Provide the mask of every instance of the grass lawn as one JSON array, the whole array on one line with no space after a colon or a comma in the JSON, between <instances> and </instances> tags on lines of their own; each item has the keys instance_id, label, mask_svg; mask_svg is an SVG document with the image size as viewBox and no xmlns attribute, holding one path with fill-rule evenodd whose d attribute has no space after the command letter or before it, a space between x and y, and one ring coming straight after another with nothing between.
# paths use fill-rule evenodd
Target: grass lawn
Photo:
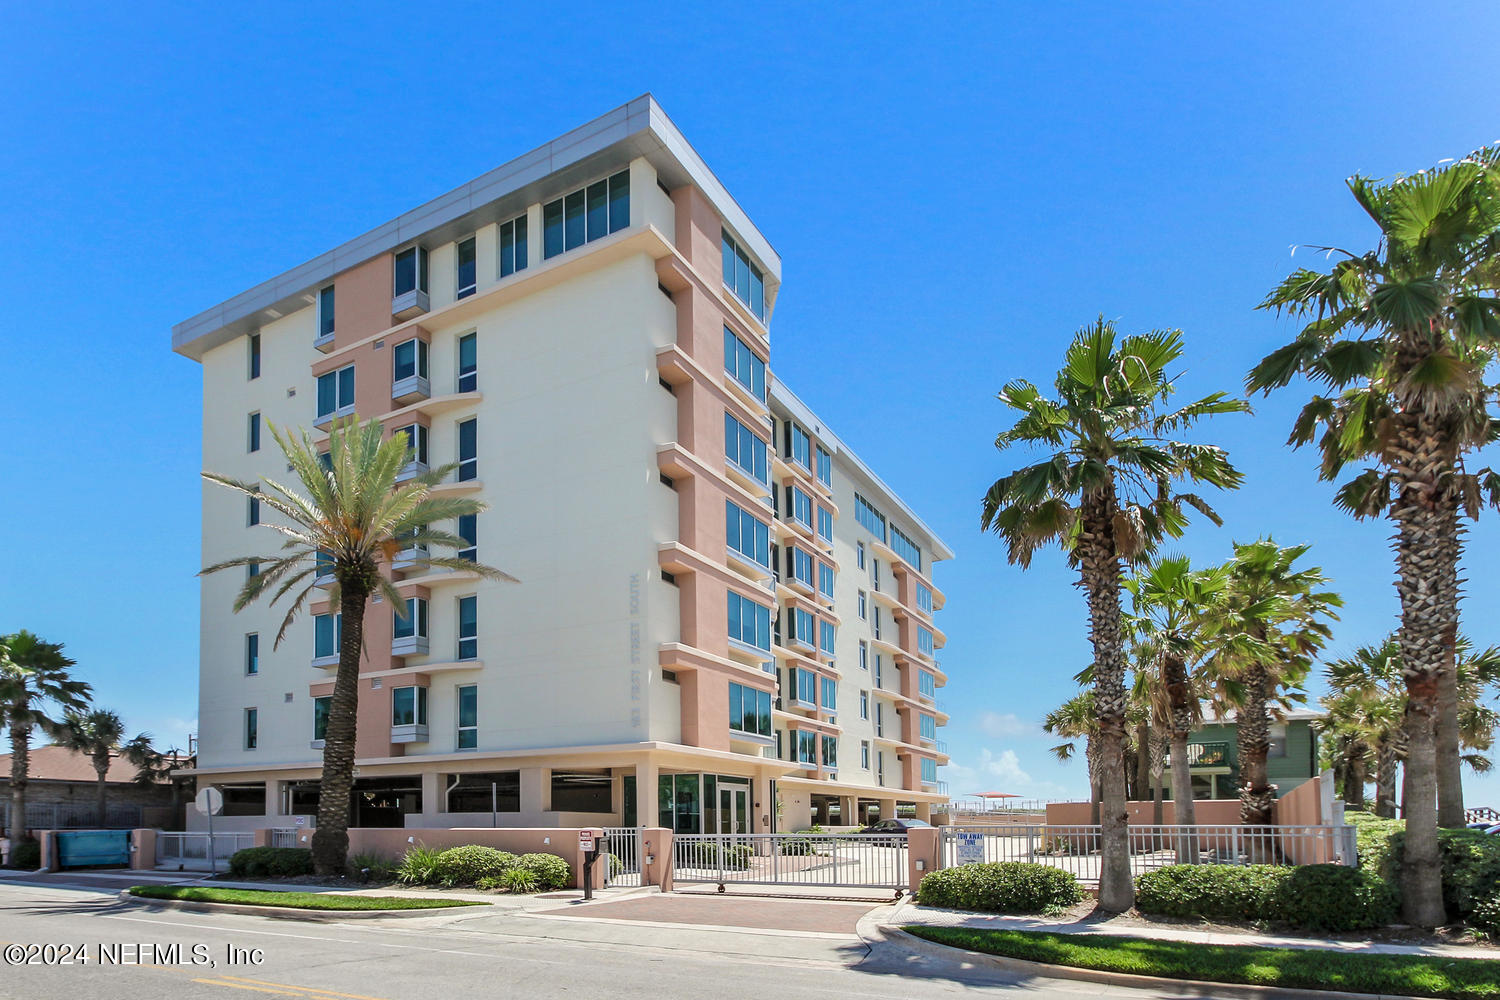
<instances>
[{"instance_id":1,"label":"grass lawn","mask_svg":"<svg viewBox=\"0 0 1500 1000\"><path fill-rule=\"evenodd\" d=\"M192 886L153 886L131 886L129 893L140 898L272 906L312 910L350 911L355 910L399 910L444 908L475 905L489 905L481 901L409 897L361 896L342 894L220 888Z\"/></svg>"},{"instance_id":2,"label":"grass lawn","mask_svg":"<svg viewBox=\"0 0 1500 1000\"><path fill-rule=\"evenodd\" d=\"M1318 950L1234 945L1229 946L1100 935L1079 935L1024 931L908 926L904 929L916 936L942 944L1017 959L1092 970L1214 982L1444 998L1500 997L1500 960L1347 953Z\"/></svg>"}]
</instances>

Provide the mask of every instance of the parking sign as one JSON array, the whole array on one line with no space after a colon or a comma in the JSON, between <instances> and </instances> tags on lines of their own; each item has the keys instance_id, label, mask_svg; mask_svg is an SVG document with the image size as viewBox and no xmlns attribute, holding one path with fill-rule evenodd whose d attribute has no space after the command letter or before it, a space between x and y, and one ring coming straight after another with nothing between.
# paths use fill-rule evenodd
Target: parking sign
<instances>
[{"instance_id":1,"label":"parking sign","mask_svg":"<svg viewBox=\"0 0 1500 1000\"><path fill-rule=\"evenodd\" d=\"M979 833L963 832L957 832L956 863L960 865L971 863L982 863L984 859L983 835Z\"/></svg>"}]
</instances>

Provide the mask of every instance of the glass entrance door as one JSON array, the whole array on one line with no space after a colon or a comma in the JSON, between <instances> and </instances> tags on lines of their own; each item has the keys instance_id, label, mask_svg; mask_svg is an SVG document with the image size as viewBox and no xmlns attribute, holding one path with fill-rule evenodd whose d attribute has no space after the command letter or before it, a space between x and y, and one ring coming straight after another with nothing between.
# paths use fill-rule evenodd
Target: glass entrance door
<instances>
[{"instance_id":1,"label":"glass entrance door","mask_svg":"<svg viewBox=\"0 0 1500 1000\"><path fill-rule=\"evenodd\" d=\"M720 834L748 834L747 824L748 814L748 795L746 789L720 786L719 814Z\"/></svg>"}]
</instances>

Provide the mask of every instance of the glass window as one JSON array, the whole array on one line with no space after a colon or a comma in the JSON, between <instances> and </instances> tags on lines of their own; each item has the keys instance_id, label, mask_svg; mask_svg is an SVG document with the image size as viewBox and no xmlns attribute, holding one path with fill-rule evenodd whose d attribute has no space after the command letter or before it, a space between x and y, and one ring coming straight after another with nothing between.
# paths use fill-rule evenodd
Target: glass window
<instances>
[{"instance_id":1,"label":"glass window","mask_svg":"<svg viewBox=\"0 0 1500 1000\"><path fill-rule=\"evenodd\" d=\"M457 427L458 445L458 460L459 464L456 475L458 482L477 480L477 417L460 422Z\"/></svg>"},{"instance_id":2,"label":"glass window","mask_svg":"<svg viewBox=\"0 0 1500 1000\"><path fill-rule=\"evenodd\" d=\"M457 522L457 534L467 544L455 553L456 558L464 559L477 562L477 514L459 515Z\"/></svg>"},{"instance_id":3,"label":"glass window","mask_svg":"<svg viewBox=\"0 0 1500 1000\"><path fill-rule=\"evenodd\" d=\"M471 333L458 338L458 373L457 392L474 392L477 388L477 334Z\"/></svg>"},{"instance_id":4,"label":"glass window","mask_svg":"<svg viewBox=\"0 0 1500 1000\"><path fill-rule=\"evenodd\" d=\"M870 767L870 745L868 741L861 741L861 768L868 771Z\"/></svg>"},{"instance_id":5,"label":"glass window","mask_svg":"<svg viewBox=\"0 0 1500 1000\"><path fill-rule=\"evenodd\" d=\"M333 285L329 285L320 290L318 298L318 339L334 335L335 327L335 289Z\"/></svg>"},{"instance_id":6,"label":"glass window","mask_svg":"<svg viewBox=\"0 0 1500 1000\"><path fill-rule=\"evenodd\" d=\"M725 359L725 370L747 390L763 403L767 397L766 364L726 325L724 331Z\"/></svg>"},{"instance_id":7,"label":"glass window","mask_svg":"<svg viewBox=\"0 0 1500 1000\"><path fill-rule=\"evenodd\" d=\"M867 619L867 594L862 590L858 592L858 600L857 602L858 616L861 620Z\"/></svg>"},{"instance_id":8,"label":"glass window","mask_svg":"<svg viewBox=\"0 0 1500 1000\"><path fill-rule=\"evenodd\" d=\"M464 685L457 688L458 713L456 745L457 749L475 749L477 745L477 685Z\"/></svg>"},{"instance_id":9,"label":"glass window","mask_svg":"<svg viewBox=\"0 0 1500 1000\"><path fill-rule=\"evenodd\" d=\"M931 630L919 625L917 629L917 633L918 647L919 651L929 657L934 656L934 638Z\"/></svg>"},{"instance_id":10,"label":"glass window","mask_svg":"<svg viewBox=\"0 0 1500 1000\"><path fill-rule=\"evenodd\" d=\"M856 558L857 568L862 570L866 568L865 547L864 543L861 541L856 543Z\"/></svg>"},{"instance_id":11,"label":"glass window","mask_svg":"<svg viewBox=\"0 0 1500 1000\"><path fill-rule=\"evenodd\" d=\"M396 346L393 350L393 380L398 381L415 376L425 379L429 377L429 348L425 341L418 339L411 339Z\"/></svg>"},{"instance_id":12,"label":"glass window","mask_svg":"<svg viewBox=\"0 0 1500 1000\"><path fill-rule=\"evenodd\" d=\"M350 365L317 377L317 416L321 418L336 413L352 411L354 404L354 365Z\"/></svg>"},{"instance_id":13,"label":"glass window","mask_svg":"<svg viewBox=\"0 0 1500 1000\"><path fill-rule=\"evenodd\" d=\"M817 468L817 478L823 485L831 487L832 466L830 453L819 444L816 448Z\"/></svg>"},{"instance_id":14,"label":"glass window","mask_svg":"<svg viewBox=\"0 0 1500 1000\"><path fill-rule=\"evenodd\" d=\"M407 598L404 603L393 608L393 637L398 638L427 637L428 608L426 599L416 598Z\"/></svg>"},{"instance_id":15,"label":"glass window","mask_svg":"<svg viewBox=\"0 0 1500 1000\"><path fill-rule=\"evenodd\" d=\"M869 692L863 690L860 692L859 715L860 719L864 720L868 720L869 716Z\"/></svg>"},{"instance_id":16,"label":"glass window","mask_svg":"<svg viewBox=\"0 0 1500 1000\"><path fill-rule=\"evenodd\" d=\"M247 497L247 526L257 526L260 522L260 501L258 497Z\"/></svg>"},{"instance_id":17,"label":"glass window","mask_svg":"<svg viewBox=\"0 0 1500 1000\"><path fill-rule=\"evenodd\" d=\"M527 229L528 224L527 217L523 215L500 225L499 233L500 275L504 277L525 269L528 262Z\"/></svg>"},{"instance_id":18,"label":"glass window","mask_svg":"<svg viewBox=\"0 0 1500 1000\"><path fill-rule=\"evenodd\" d=\"M457 243L457 298L463 298L473 294L477 288L477 260L475 239L471 237Z\"/></svg>"},{"instance_id":19,"label":"glass window","mask_svg":"<svg viewBox=\"0 0 1500 1000\"><path fill-rule=\"evenodd\" d=\"M426 292L428 288L428 269L427 250L420 246L413 246L399 252L395 255L393 267L394 272L393 295L398 296L414 291Z\"/></svg>"},{"instance_id":20,"label":"glass window","mask_svg":"<svg viewBox=\"0 0 1500 1000\"><path fill-rule=\"evenodd\" d=\"M736 731L770 738L773 734L771 713L772 707L772 693L730 682L729 687L729 729Z\"/></svg>"},{"instance_id":21,"label":"glass window","mask_svg":"<svg viewBox=\"0 0 1500 1000\"><path fill-rule=\"evenodd\" d=\"M395 687L392 691L392 726L427 725L427 688L418 686Z\"/></svg>"},{"instance_id":22,"label":"glass window","mask_svg":"<svg viewBox=\"0 0 1500 1000\"><path fill-rule=\"evenodd\" d=\"M477 597L471 595L458 599L458 649L457 658L461 660L473 659L477 657Z\"/></svg>"},{"instance_id":23,"label":"glass window","mask_svg":"<svg viewBox=\"0 0 1500 1000\"><path fill-rule=\"evenodd\" d=\"M832 567L826 564L820 563L818 567L818 592L831 599L834 595L835 574Z\"/></svg>"},{"instance_id":24,"label":"glass window","mask_svg":"<svg viewBox=\"0 0 1500 1000\"><path fill-rule=\"evenodd\" d=\"M769 651L771 643L770 632L770 608L730 590L728 594L728 629L730 638L758 649Z\"/></svg>"},{"instance_id":25,"label":"glass window","mask_svg":"<svg viewBox=\"0 0 1500 1000\"><path fill-rule=\"evenodd\" d=\"M821 678L821 708L826 711L837 711L837 683L833 678Z\"/></svg>"},{"instance_id":26,"label":"glass window","mask_svg":"<svg viewBox=\"0 0 1500 1000\"><path fill-rule=\"evenodd\" d=\"M935 697L935 676L931 673L927 671L918 671L919 690L919 694L926 697L931 698Z\"/></svg>"},{"instance_id":27,"label":"glass window","mask_svg":"<svg viewBox=\"0 0 1500 1000\"><path fill-rule=\"evenodd\" d=\"M890 528L890 542L891 548L915 569L921 572L921 551L917 544L893 524Z\"/></svg>"},{"instance_id":28,"label":"glass window","mask_svg":"<svg viewBox=\"0 0 1500 1000\"><path fill-rule=\"evenodd\" d=\"M550 808L555 811L594 813L611 813L613 778L608 770L590 771L574 771L552 770L551 775L551 795Z\"/></svg>"},{"instance_id":29,"label":"glass window","mask_svg":"<svg viewBox=\"0 0 1500 1000\"><path fill-rule=\"evenodd\" d=\"M833 515L831 511L820 506L817 510L817 535L825 541L832 541L833 535Z\"/></svg>"},{"instance_id":30,"label":"glass window","mask_svg":"<svg viewBox=\"0 0 1500 1000\"><path fill-rule=\"evenodd\" d=\"M811 731L800 730L796 732L797 739L796 743L797 759L800 763L816 764L817 734Z\"/></svg>"},{"instance_id":31,"label":"glass window","mask_svg":"<svg viewBox=\"0 0 1500 1000\"><path fill-rule=\"evenodd\" d=\"M865 641L861 640L858 645L859 667L864 670L868 670L869 665L868 654L868 645Z\"/></svg>"},{"instance_id":32,"label":"glass window","mask_svg":"<svg viewBox=\"0 0 1500 1000\"><path fill-rule=\"evenodd\" d=\"M830 622L820 620L820 650L829 655L834 655L836 646L836 627Z\"/></svg>"},{"instance_id":33,"label":"glass window","mask_svg":"<svg viewBox=\"0 0 1500 1000\"><path fill-rule=\"evenodd\" d=\"M769 525L747 512L731 501L726 500L726 540L730 550L738 552L762 566L769 566L770 556Z\"/></svg>"},{"instance_id":34,"label":"glass window","mask_svg":"<svg viewBox=\"0 0 1500 1000\"><path fill-rule=\"evenodd\" d=\"M886 539L886 522L884 516L859 494L855 493L855 513L857 522L866 527L870 532L883 541Z\"/></svg>"},{"instance_id":35,"label":"glass window","mask_svg":"<svg viewBox=\"0 0 1500 1000\"><path fill-rule=\"evenodd\" d=\"M1272 723L1268 729L1268 757L1284 758L1287 754L1287 725L1283 723Z\"/></svg>"},{"instance_id":36,"label":"glass window","mask_svg":"<svg viewBox=\"0 0 1500 1000\"><path fill-rule=\"evenodd\" d=\"M331 696L314 697L313 704L313 740L326 740L328 720L332 700Z\"/></svg>"},{"instance_id":37,"label":"glass window","mask_svg":"<svg viewBox=\"0 0 1500 1000\"><path fill-rule=\"evenodd\" d=\"M921 582L916 582L916 601L918 609L927 613L931 614L933 610L933 593L931 589Z\"/></svg>"},{"instance_id":38,"label":"glass window","mask_svg":"<svg viewBox=\"0 0 1500 1000\"><path fill-rule=\"evenodd\" d=\"M812 504L810 496L798 487L793 486L788 488L791 495L788 507L794 520L810 528L813 524Z\"/></svg>"},{"instance_id":39,"label":"glass window","mask_svg":"<svg viewBox=\"0 0 1500 1000\"><path fill-rule=\"evenodd\" d=\"M315 657L320 658L339 654L341 641L341 614L322 614L314 616L315 634Z\"/></svg>"},{"instance_id":40,"label":"glass window","mask_svg":"<svg viewBox=\"0 0 1500 1000\"><path fill-rule=\"evenodd\" d=\"M922 738L929 740L935 740L936 736L936 721L934 716L922 714L919 717L920 734Z\"/></svg>"},{"instance_id":41,"label":"glass window","mask_svg":"<svg viewBox=\"0 0 1500 1000\"><path fill-rule=\"evenodd\" d=\"M408 448L408 463L414 462L426 466L429 462L429 429L418 423L395 429L394 435L401 435L406 439Z\"/></svg>"},{"instance_id":42,"label":"glass window","mask_svg":"<svg viewBox=\"0 0 1500 1000\"><path fill-rule=\"evenodd\" d=\"M520 812L520 772L513 770L498 772L476 772L444 775L444 786L447 790L446 811L454 813L477 812Z\"/></svg>"},{"instance_id":43,"label":"glass window","mask_svg":"<svg viewBox=\"0 0 1500 1000\"><path fill-rule=\"evenodd\" d=\"M261 339L259 334L253 334L248 337L249 363L248 379L253 380L259 378L261 373Z\"/></svg>"},{"instance_id":44,"label":"glass window","mask_svg":"<svg viewBox=\"0 0 1500 1000\"><path fill-rule=\"evenodd\" d=\"M810 457L811 439L807 432L797 424L789 422L787 426L787 455L805 468L811 470L812 466ZM808 518L809 524L812 518Z\"/></svg>"},{"instance_id":45,"label":"glass window","mask_svg":"<svg viewBox=\"0 0 1500 1000\"><path fill-rule=\"evenodd\" d=\"M249 750L255 750L258 746L258 710L254 708L246 708L244 712L244 749Z\"/></svg>"},{"instance_id":46,"label":"glass window","mask_svg":"<svg viewBox=\"0 0 1500 1000\"><path fill-rule=\"evenodd\" d=\"M837 737L829 735L822 735L821 740L822 762L825 767L832 768L837 767Z\"/></svg>"},{"instance_id":47,"label":"glass window","mask_svg":"<svg viewBox=\"0 0 1500 1000\"><path fill-rule=\"evenodd\" d=\"M259 452L261 441L261 415L256 412L248 415L247 446L248 453Z\"/></svg>"},{"instance_id":48,"label":"glass window","mask_svg":"<svg viewBox=\"0 0 1500 1000\"><path fill-rule=\"evenodd\" d=\"M752 312L761 322L765 320L764 274L726 230L722 230L723 282Z\"/></svg>"},{"instance_id":49,"label":"glass window","mask_svg":"<svg viewBox=\"0 0 1500 1000\"><path fill-rule=\"evenodd\" d=\"M629 225L629 174L627 169L546 204L543 209L544 233L544 257L550 258L624 228Z\"/></svg>"},{"instance_id":50,"label":"glass window","mask_svg":"<svg viewBox=\"0 0 1500 1000\"><path fill-rule=\"evenodd\" d=\"M791 639L802 643L809 647L813 646L815 640L814 631L814 620L811 612L798 608L793 608L791 617L792 629Z\"/></svg>"},{"instance_id":51,"label":"glass window","mask_svg":"<svg viewBox=\"0 0 1500 1000\"><path fill-rule=\"evenodd\" d=\"M765 442L737 420L733 415L726 411L725 416L726 457L747 475L759 482L768 482L767 461L767 447Z\"/></svg>"},{"instance_id":52,"label":"glass window","mask_svg":"<svg viewBox=\"0 0 1500 1000\"><path fill-rule=\"evenodd\" d=\"M813 560L809 553L791 546L787 548L790 575L796 580L809 587L813 587Z\"/></svg>"},{"instance_id":53,"label":"glass window","mask_svg":"<svg viewBox=\"0 0 1500 1000\"><path fill-rule=\"evenodd\" d=\"M923 782L937 782L937 761L931 758L922 758L921 765L921 774Z\"/></svg>"},{"instance_id":54,"label":"glass window","mask_svg":"<svg viewBox=\"0 0 1500 1000\"><path fill-rule=\"evenodd\" d=\"M258 674L259 646L258 633L248 633L245 638L245 665L244 670L247 675L253 675Z\"/></svg>"}]
</instances>

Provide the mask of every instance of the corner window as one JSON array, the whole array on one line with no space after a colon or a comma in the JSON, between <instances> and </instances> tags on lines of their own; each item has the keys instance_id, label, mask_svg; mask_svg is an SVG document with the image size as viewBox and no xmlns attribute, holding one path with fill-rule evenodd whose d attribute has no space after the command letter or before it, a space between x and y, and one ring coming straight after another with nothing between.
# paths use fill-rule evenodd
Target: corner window
<instances>
[{"instance_id":1,"label":"corner window","mask_svg":"<svg viewBox=\"0 0 1500 1000\"><path fill-rule=\"evenodd\" d=\"M398 296L414 291L428 292L428 254L426 248L419 246L412 246L395 254L393 265L393 295Z\"/></svg>"},{"instance_id":2,"label":"corner window","mask_svg":"<svg viewBox=\"0 0 1500 1000\"><path fill-rule=\"evenodd\" d=\"M528 262L527 230L528 226L527 217L523 215L504 223L499 228L499 256L500 276L504 277L525 269Z\"/></svg>"},{"instance_id":3,"label":"corner window","mask_svg":"<svg viewBox=\"0 0 1500 1000\"><path fill-rule=\"evenodd\" d=\"M259 452L261 444L261 415L256 412L249 414L247 422L247 451L251 453Z\"/></svg>"},{"instance_id":4,"label":"corner window","mask_svg":"<svg viewBox=\"0 0 1500 1000\"><path fill-rule=\"evenodd\" d=\"M313 699L313 740L326 740L328 720L331 707L332 696L324 696Z\"/></svg>"},{"instance_id":5,"label":"corner window","mask_svg":"<svg viewBox=\"0 0 1500 1000\"><path fill-rule=\"evenodd\" d=\"M462 660L477 659L477 596L467 596L458 600L458 640L457 659Z\"/></svg>"},{"instance_id":6,"label":"corner window","mask_svg":"<svg viewBox=\"0 0 1500 1000\"><path fill-rule=\"evenodd\" d=\"M457 688L458 716L457 720L456 749L463 750L477 748L477 685L464 685Z\"/></svg>"},{"instance_id":7,"label":"corner window","mask_svg":"<svg viewBox=\"0 0 1500 1000\"><path fill-rule=\"evenodd\" d=\"M884 516L859 494L855 493L855 520L883 542L886 538L886 522ZM863 566L863 560L859 565Z\"/></svg>"},{"instance_id":8,"label":"corner window","mask_svg":"<svg viewBox=\"0 0 1500 1000\"><path fill-rule=\"evenodd\" d=\"M834 655L836 647L836 627L830 622L820 620L820 649L827 655Z\"/></svg>"},{"instance_id":9,"label":"corner window","mask_svg":"<svg viewBox=\"0 0 1500 1000\"><path fill-rule=\"evenodd\" d=\"M736 592L728 591L728 631L730 639L769 653L771 642L770 608L744 597Z\"/></svg>"},{"instance_id":10,"label":"corner window","mask_svg":"<svg viewBox=\"0 0 1500 1000\"><path fill-rule=\"evenodd\" d=\"M835 574L833 568L827 564L819 563L818 568L818 592L824 596L830 598L834 597L834 590Z\"/></svg>"},{"instance_id":11,"label":"corner window","mask_svg":"<svg viewBox=\"0 0 1500 1000\"><path fill-rule=\"evenodd\" d=\"M393 638L427 637L428 632L428 605L426 599L416 598L407 598L402 605L398 605L393 611Z\"/></svg>"},{"instance_id":12,"label":"corner window","mask_svg":"<svg viewBox=\"0 0 1500 1000\"><path fill-rule=\"evenodd\" d=\"M751 260L748 254L730 235L727 230L721 230L723 280L725 285L748 307L758 320L765 321L764 278L762 270Z\"/></svg>"},{"instance_id":13,"label":"corner window","mask_svg":"<svg viewBox=\"0 0 1500 1000\"><path fill-rule=\"evenodd\" d=\"M769 525L742 509L732 501L726 500L726 540L729 550L737 552L762 566L768 566L770 558Z\"/></svg>"},{"instance_id":14,"label":"corner window","mask_svg":"<svg viewBox=\"0 0 1500 1000\"><path fill-rule=\"evenodd\" d=\"M919 694L924 697L929 698L935 698L935 677L931 672L925 671L918 671L918 680Z\"/></svg>"},{"instance_id":15,"label":"corner window","mask_svg":"<svg viewBox=\"0 0 1500 1000\"><path fill-rule=\"evenodd\" d=\"M833 678L821 678L821 708L825 711L834 712L837 708L837 683Z\"/></svg>"},{"instance_id":16,"label":"corner window","mask_svg":"<svg viewBox=\"0 0 1500 1000\"><path fill-rule=\"evenodd\" d=\"M829 735L822 735L821 740L822 763L825 767L832 768L837 767L837 737Z\"/></svg>"},{"instance_id":17,"label":"corner window","mask_svg":"<svg viewBox=\"0 0 1500 1000\"><path fill-rule=\"evenodd\" d=\"M796 732L796 745L797 761L806 764L816 764L817 740L817 734L811 731L800 730Z\"/></svg>"},{"instance_id":18,"label":"corner window","mask_svg":"<svg viewBox=\"0 0 1500 1000\"><path fill-rule=\"evenodd\" d=\"M923 781L929 783L933 783L937 781L937 765L936 760L929 758L922 758L921 763L921 776Z\"/></svg>"},{"instance_id":19,"label":"corner window","mask_svg":"<svg viewBox=\"0 0 1500 1000\"><path fill-rule=\"evenodd\" d=\"M544 240L544 257L548 259L629 226L629 173L627 169L548 203L543 206Z\"/></svg>"},{"instance_id":20,"label":"corner window","mask_svg":"<svg viewBox=\"0 0 1500 1000\"><path fill-rule=\"evenodd\" d=\"M414 463L425 468L429 463L429 443L430 433L428 428L420 424L413 424L396 429L393 436L400 435L406 439L408 448L407 464L408 468Z\"/></svg>"},{"instance_id":21,"label":"corner window","mask_svg":"<svg viewBox=\"0 0 1500 1000\"><path fill-rule=\"evenodd\" d=\"M729 687L729 728L734 731L770 738L773 734L772 717L772 693L730 682Z\"/></svg>"},{"instance_id":22,"label":"corner window","mask_svg":"<svg viewBox=\"0 0 1500 1000\"><path fill-rule=\"evenodd\" d=\"M934 716L922 714L919 717L919 726L920 736L926 740L936 740L936 721Z\"/></svg>"},{"instance_id":23,"label":"corner window","mask_svg":"<svg viewBox=\"0 0 1500 1000\"><path fill-rule=\"evenodd\" d=\"M814 620L811 612L798 608L794 608L790 619L792 627L791 632L792 641L800 643L810 648L814 647L815 638L814 633Z\"/></svg>"},{"instance_id":24,"label":"corner window","mask_svg":"<svg viewBox=\"0 0 1500 1000\"><path fill-rule=\"evenodd\" d=\"M831 542L833 537L833 515L831 511L822 507L817 507L817 534L822 540Z\"/></svg>"},{"instance_id":25,"label":"corner window","mask_svg":"<svg viewBox=\"0 0 1500 1000\"><path fill-rule=\"evenodd\" d=\"M909 537L893 524L890 527L890 544L892 549L920 573L922 566L920 547Z\"/></svg>"},{"instance_id":26,"label":"corner window","mask_svg":"<svg viewBox=\"0 0 1500 1000\"><path fill-rule=\"evenodd\" d=\"M250 633L245 636L245 661L244 672L248 675L258 675L259 648L258 633Z\"/></svg>"},{"instance_id":27,"label":"corner window","mask_svg":"<svg viewBox=\"0 0 1500 1000\"><path fill-rule=\"evenodd\" d=\"M817 470L817 478L823 485L831 487L832 465L830 453L820 445L816 447Z\"/></svg>"},{"instance_id":28,"label":"corner window","mask_svg":"<svg viewBox=\"0 0 1500 1000\"><path fill-rule=\"evenodd\" d=\"M459 338L457 346L458 368L457 391L461 393L477 391L477 334L471 333Z\"/></svg>"},{"instance_id":29,"label":"corner window","mask_svg":"<svg viewBox=\"0 0 1500 1000\"><path fill-rule=\"evenodd\" d=\"M427 722L427 688L418 686L392 688L392 726L425 726Z\"/></svg>"},{"instance_id":30,"label":"corner window","mask_svg":"<svg viewBox=\"0 0 1500 1000\"><path fill-rule=\"evenodd\" d=\"M254 750L258 748L258 710L254 708L246 708L244 712L244 750Z\"/></svg>"},{"instance_id":31,"label":"corner window","mask_svg":"<svg viewBox=\"0 0 1500 1000\"><path fill-rule=\"evenodd\" d=\"M315 636L315 657L320 658L339 655L341 644L341 614L322 614L314 616Z\"/></svg>"},{"instance_id":32,"label":"corner window","mask_svg":"<svg viewBox=\"0 0 1500 1000\"><path fill-rule=\"evenodd\" d=\"M354 365L350 365L317 377L317 416L320 420L324 418L353 412L355 401Z\"/></svg>"},{"instance_id":33,"label":"corner window","mask_svg":"<svg viewBox=\"0 0 1500 1000\"><path fill-rule=\"evenodd\" d=\"M457 281L456 298L461 299L473 294L477 289L477 269L476 240L471 237L457 243L456 279Z\"/></svg>"},{"instance_id":34,"label":"corner window","mask_svg":"<svg viewBox=\"0 0 1500 1000\"><path fill-rule=\"evenodd\" d=\"M317 307L317 339L321 339L334 336L335 327L335 289L332 284L321 289L318 294Z\"/></svg>"},{"instance_id":35,"label":"corner window","mask_svg":"<svg viewBox=\"0 0 1500 1000\"><path fill-rule=\"evenodd\" d=\"M424 379L429 378L429 345L423 340L415 338L398 344L392 351L393 367L393 382L399 382L406 378L418 377Z\"/></svg>"},{"instance_id":36,"label":"corner window","mask_svg":"<svg viewBox=\"0 0 1500 1000\"><path fill-rule=\"evenodd\" d=\"M933 611L933 592L929 587L919 581L916 585L916 601L918 609L930 615Z\"/></svg>"},{"instance_id":37,"label":"corner window","mask_svg":"<svg viewBox=\"0 0 1500 1000\"><path fill-rule=\"evenodd\" d=\"M930 658L934 655L934 639L932 631L923 626L918 626L917 631L917 642L919 652Z\"/></svg>"},{"instance_id":38,"label":"corner window","mask_svg":"<svg viewBox=\"0 0 1500 1000\"><path fill-rule=\"evenodd\" d=\"M765 442L737 420L733 415L726 411L725 418L726 458L748 476L760 483L768 483L767 456L767 447Z\"/></svg>"},{"instance_id":39,"label":"corner window","mask_svg":"<svg viewBox=\"0 0 1500 1000\"><path fill-rule=\"evenodd\" d=\"M767 399L766 363L759 358L729 327L725 325L724 330L725 364L726 372L755 397L763 402Z\"/></svg>"}]
</instances>

